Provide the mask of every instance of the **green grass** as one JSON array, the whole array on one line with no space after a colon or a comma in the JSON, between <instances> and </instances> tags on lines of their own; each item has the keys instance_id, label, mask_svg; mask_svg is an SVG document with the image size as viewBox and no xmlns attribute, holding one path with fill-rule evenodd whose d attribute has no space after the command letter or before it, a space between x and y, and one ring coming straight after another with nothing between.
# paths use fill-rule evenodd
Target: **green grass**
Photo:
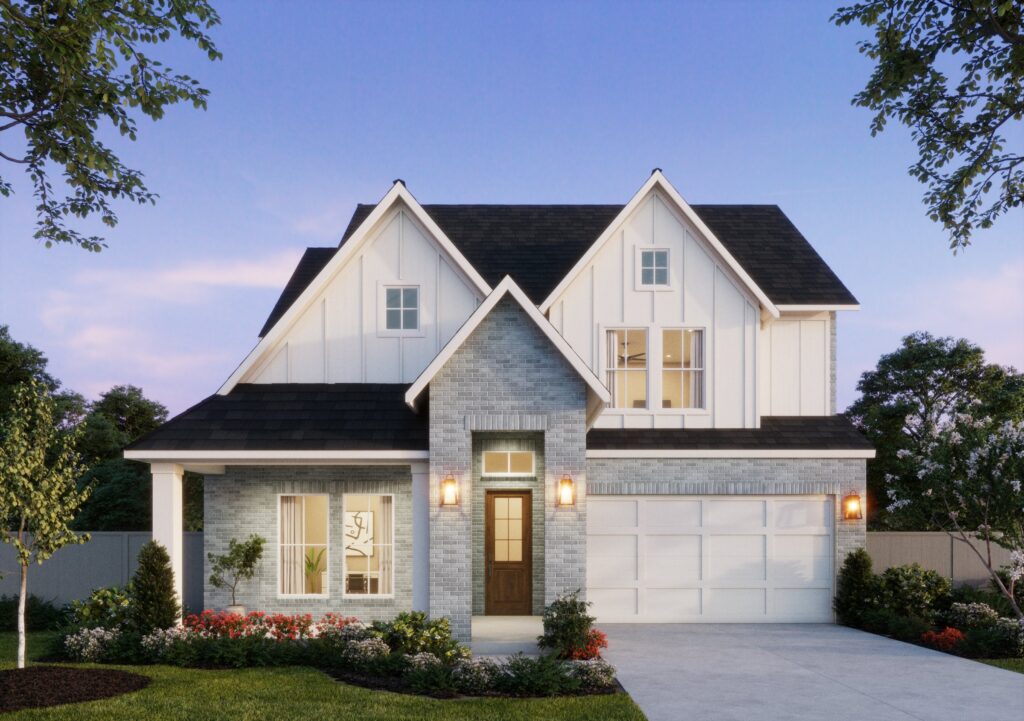
<instances>
[{"instance_id":1,"label":"green grass","mask_svg":"<svg viewBox=\"0 0 1024 721\"><path fill-rule=\"evenodd\" d=\"M1006 659L987 659L980 661L983 663L1019 673L1024 674L1024 658L1008 658Z\"/></svg>"},{"instance_id":2,"label":"green grass","mask_svg":"<svg viewBox=\"0 0 1024 721\"><path fill-rule=\"evenodd\" d=\"M596 718L611 721L644 721L644 715L626 694L544 699L469 699L446 701L375 691L337 683L312 668L253 669L225 671L181 669L164 666L121 667L153 678L151 685L142 691L107 700L4 714L4 721L65 721L73 708L75 721L154 721L186 718L192 721L210 721L228 718L239 721L337 719L358 719L362 721L481 721L508 720L589 721ZM0 634L0 668L11 668L16 648L14 634ZM49 640L47 633L30 634L30 654L45 652Z\"/></svg>"}]
</instances>

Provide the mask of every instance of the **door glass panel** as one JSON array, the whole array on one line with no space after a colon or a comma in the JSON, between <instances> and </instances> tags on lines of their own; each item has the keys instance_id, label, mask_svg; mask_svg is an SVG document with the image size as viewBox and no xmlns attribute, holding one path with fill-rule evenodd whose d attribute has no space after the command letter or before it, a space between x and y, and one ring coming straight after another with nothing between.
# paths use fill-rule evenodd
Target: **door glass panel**
<instances>
[{"instance_id":1,"label":"door glass panel","mask_svg":"<svg viewBox=\"0 0 1024 721\"><path fill-rule=\"evenodd\" d=\"M523 516L523 497L500 497L494 499L494 560L498 562L522 562L524 549L523 542L524 521Z\"/></svg>"},{"instance_id":2,"label":"door glass panel","mask_svg":"<svg viewBox=\"0 0 1024 721\"><path fill-rule=\"evenodd\" d=\"M504 562L508 561L508 557L509 553L508 548L509 544L507 540L495 540L495 561Z\"/></svg>"},{"instance_id":3,"label":"door glass panel","mask_svg":"<svg viewBox=\"0 0 1024 721\"><path fill-rule=\"evenodd\" d=\"M509 499L505 497L500 497L495 499L495 519L508 519L508 505Z\"/></svg>"},{"instance_id":4,"label":"door glass panel","mask_svg":"<svg viewBox=\"0 0 1024 721\"><path fill-rule=\"evenodd\" d=\"M510 537L509 530L509 520L497 519L495 521L495 539L506 539Z\"/></svg>"},{"instance_id":5,"label":"door glass panel","mask_svg":"<svg viewBox=\"0 0 1024 721\"><path fill-rule=\"evenodd\" d=\"M514 497L508 499L508 518L513 519L522 519L522 497Z\"/></svg>"}]
</instances>

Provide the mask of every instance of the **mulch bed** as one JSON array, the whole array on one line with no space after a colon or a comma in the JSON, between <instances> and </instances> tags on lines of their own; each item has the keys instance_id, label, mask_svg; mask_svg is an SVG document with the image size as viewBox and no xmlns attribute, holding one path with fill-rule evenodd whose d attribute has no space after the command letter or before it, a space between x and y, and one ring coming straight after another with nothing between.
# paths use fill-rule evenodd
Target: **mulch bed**
<instances>
[{"instance_id":1,"label":"mulch bed","mask_svg":"<svg viewBox=\"0 0 1024 721\"><path fill-rule=\"evenodd\" d=\"M438 699L447 699L470 698L453 692L426 694L411 689L401 677L393 676L359 674L342 669L334 669L326 668L320 670L333 679L340 682L371 689L411 695L427 696ZM603 695L626 692L617 679L611 688L606 689L578 692L564 695L578 696ZM493 692L484 695L494 698L545 698L543 697L519 695Z\"/></svg>"},{"instance_id":2,"label":"mulch bed","mask_svg":"<svg viewBox=\"0 0 1024 721\"><path fill-rule=\"evenodd\" d=\"M149 685L151 679L141 675L113 669L80 668L56 666L31 666L27 668L0 671L0 713L29 708L37 708L109 698L140 690Z\"/></svg>"}]
</instances>

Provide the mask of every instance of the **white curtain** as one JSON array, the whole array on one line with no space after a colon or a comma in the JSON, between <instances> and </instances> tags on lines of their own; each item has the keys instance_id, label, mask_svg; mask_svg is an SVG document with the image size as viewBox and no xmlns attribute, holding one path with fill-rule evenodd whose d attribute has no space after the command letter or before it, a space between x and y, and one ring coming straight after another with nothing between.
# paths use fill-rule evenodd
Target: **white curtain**
<instances>
[{"instance_id":1,"label":"white curtain","mask_svg":"<svg viewBox=\"0 0 1024 721\"><path fill-rule=\"evenodd\" d=\"M305 535L303 498L299 496L281 496L281 536L280 540L281 556L280 572L281 576L281 594L304 594L304 569L303 544Z\"/></svg>"},{"instance_id":2,"label":"white curtain","mask_svg":"<svg viewBox=\"0 0 1024 721\"><path fill-rule=\"evenodd\" d=\"M378 594L392 594L393 544L392 513L392 496L380 496L380 510L375 531L375 542L381 544L378 548L379 552L380 573Z\"/></svg>"}]
</instances>

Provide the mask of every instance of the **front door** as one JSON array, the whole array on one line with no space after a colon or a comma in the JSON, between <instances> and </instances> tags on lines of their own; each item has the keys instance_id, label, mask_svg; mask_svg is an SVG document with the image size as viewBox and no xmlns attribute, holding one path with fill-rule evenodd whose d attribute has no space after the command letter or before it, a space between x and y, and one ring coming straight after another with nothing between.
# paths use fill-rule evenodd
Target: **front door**
<instances>
[{"instance_id":1,"label":"front door","mask_svg":"<svg viewBox=\"0 0 1024 721\"><path fill-rule=\"evenodd\" d=\"M531 491L487 491L486 496L485 567L485 610L488 615L529 615L532 611L532 594Z\"/></svg>"}]
</instances>

